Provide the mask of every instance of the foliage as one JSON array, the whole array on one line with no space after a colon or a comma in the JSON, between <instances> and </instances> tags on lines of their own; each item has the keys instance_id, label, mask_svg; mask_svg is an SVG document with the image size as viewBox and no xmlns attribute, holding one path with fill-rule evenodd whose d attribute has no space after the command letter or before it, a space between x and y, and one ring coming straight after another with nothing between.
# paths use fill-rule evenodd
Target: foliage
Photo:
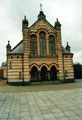
<instances>
[{"instance_id":1,"label":"foliage","mask_svg":"<svg viewBox=\"0 0 82 120\"><path fill-rule=\"evenodd\" d=\"M74 63L74 75L75 79L81 79L82 77L82 65L80 63L76 63L75 65Z\"/></svg>"}]
</instances>

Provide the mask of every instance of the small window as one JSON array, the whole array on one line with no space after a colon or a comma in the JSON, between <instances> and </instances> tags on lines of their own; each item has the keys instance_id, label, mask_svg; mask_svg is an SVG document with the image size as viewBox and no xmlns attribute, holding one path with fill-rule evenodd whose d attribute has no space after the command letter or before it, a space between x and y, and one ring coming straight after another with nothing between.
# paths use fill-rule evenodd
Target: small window
<instances>
[{"instance_id":1,"label":"small window","mask_svg":"<svg viewBox=\"0 0 82 120\"><path fill-rule=\"evenodd\" d=\"M16 57L19 58L19 56Z\"/></svg>"},{"instance_id":2,"label":"small window","mask_svg":"<svg viewBox=\"0 0 82 120\"><path fill-rule=\"evenodd\" d=\"M67 70L64 71L64 76L67 77Z\"/></svg>"},{"instance_id":3,"label":"small window","mask_svg":"<svg viewBox=\"0 0 82 120\"><path fill-rule=\"evenodd\" d=\"M68 56L65 57L68 58Z\"/></svg>"},{"instance_id":4,"label":"small window","mask_svg":"<svg viewBox=\"0 0 82 120\"><path fill-rule=\"evenodd\" d=\"M11 56L11 60L13 57L14 56Z\"/></svg>"},{"instance_id":5,"label":"small window","mask_svg":"<svg viewBox=\"0 0 82 120\"><path fill-rule=\"evenodd\" d=\"M21 72L19 72L19 79L21 79Z\"/></svg>"},{"instance_id":6,"label":"small window","mask_svg":"<svg viewBox=\"0 0 82 120\"><path fill-rule=\"evenodd\" d=\"M9 68L12 69L12 63L10 61Z\"/></svg>"}]
</instances>

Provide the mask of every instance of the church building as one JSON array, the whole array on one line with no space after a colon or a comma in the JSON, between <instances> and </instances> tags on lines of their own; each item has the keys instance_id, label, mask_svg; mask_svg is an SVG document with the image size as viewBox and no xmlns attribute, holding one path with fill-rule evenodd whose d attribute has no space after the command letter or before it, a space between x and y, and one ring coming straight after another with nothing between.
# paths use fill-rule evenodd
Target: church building
<instances>
[{"instance_id":1,"label":"church building","mask_svg":"<svg viewBox=\"0 0 82 120\"><path fill-rule=\"evenodd\" d=\"M58 19L57 18L54 26L53 26L47 21L46 16L42 10L43 9L41 9L38 15L38 17L37 21L30 26L28 26L28 21L25 16L22 22L22 32L23 38L12 50L11 47L9 40L8 43L6 47L7 59L6 70L6 74L7 82L11 84L15 83L20 84L30 84L31 82L40 81L57 81L57 80L61 82L74 82L74 78L73 61L73 53L71 53L71 49L67 41L67 44L65 48L62 46L61 29L61 25Z\"/></svg>"}]
</instances>

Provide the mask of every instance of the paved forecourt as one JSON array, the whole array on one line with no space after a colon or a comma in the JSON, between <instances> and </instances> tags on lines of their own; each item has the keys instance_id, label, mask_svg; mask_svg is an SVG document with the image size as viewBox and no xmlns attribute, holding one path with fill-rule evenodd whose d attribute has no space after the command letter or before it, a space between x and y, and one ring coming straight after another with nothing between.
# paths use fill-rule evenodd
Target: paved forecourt
<instances>
[{"instance_id":1,"label":"paved forecourt","mask_svg":"<svg viewBox=\"0 0 82 120\"><path fill-rule=\"evenodd\" d=\"M82 120L82 88L78 88L76 89L62 90L52 91L48 91L30 92L18 92L6 93L0 92L0 120ZM12 85L12 89L14 88ZM20 87L17 88L20 89Z\"/></svg>"}]
</instances>

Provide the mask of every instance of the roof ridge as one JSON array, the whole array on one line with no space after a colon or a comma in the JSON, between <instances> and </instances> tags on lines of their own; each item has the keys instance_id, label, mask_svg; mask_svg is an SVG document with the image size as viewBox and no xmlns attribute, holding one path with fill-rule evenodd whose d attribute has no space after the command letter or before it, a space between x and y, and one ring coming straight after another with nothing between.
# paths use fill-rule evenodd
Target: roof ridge
<instances>
[{"instance_id":1,"label":"roof ridge","mask_svg":"<svg viewBox=\"0 0 82 120\"><path fill-rule=\"evenodd\" d=\"M56 31L53 26L54 25L50 25L52 24L46 20L43 20L48 23L46 24L49 24L52 29L56 32ZM29 28L29 30L38 22L42 20L36 20L35 23L32 24Z\"/></svg>"},{"instance_id":2,"label":"roof ridge","mask_svg":"<svg viewBox=\"0 0 82 120\"><path fill-rule=\"evenodd\" d=\"M23 41L22 39L11 51L11 52L19 46Z\"/></svg>"}]
</instances>

